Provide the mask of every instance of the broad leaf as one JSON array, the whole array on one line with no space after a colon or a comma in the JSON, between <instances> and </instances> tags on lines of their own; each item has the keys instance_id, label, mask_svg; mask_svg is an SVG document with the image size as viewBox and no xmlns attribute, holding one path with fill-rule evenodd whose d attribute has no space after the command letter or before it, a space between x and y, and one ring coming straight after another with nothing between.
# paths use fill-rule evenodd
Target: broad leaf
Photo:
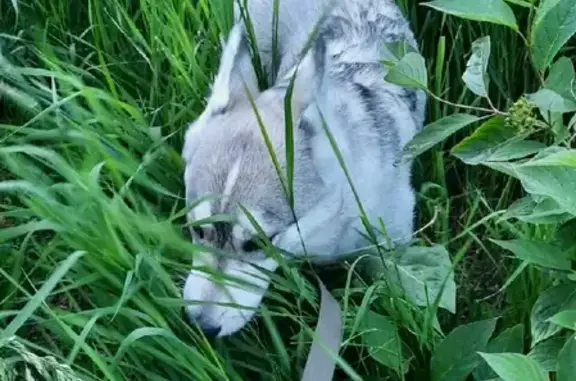
<instances>
[{"instance_id":1,"label":"broad leaf","mask_svg":"<svg viewBox=\"0 0 576 381\"><path fill-rule=\"evenodd\" d=\"M485 162L483 164L493 169L520 180L525 190L532 195L542 197L548 197L552 199L564 210L572 215L576 216L576 194L573 185L576 180L576 164L573 162L576 157L576 150L571 150L558 146L552 146L538 152L533 159L521 163L503 162Z\"/></svg>"},{"instance_id":2,"label":"broad leaf","mask_svg":"<svg viewBox=\"0 0 576 381\"><path fill-rule=\"evenodd\" d=\"M463 18L478 21L489 22L504 25L516 30L518 29L517 21L511 8L502 0L436 0L423 4L442 12Z\"/></svg>"},{"instance_id":3,"label":"broad leaf","mask_svg":"<svg viewBox=\"0 0 576 381\"><path fill-rule=\"evenodd\" d=\"M563 223L574 217L570 214L565 212L565 210L561 207L553 199L546 197L535 197L528 195L514 202L501 217L500 220L516 219L528 223L537 225L548 224L556 224Z\"/></svg>"},{"instance_id":4,"label":"broad leaf","mask_svg":"<svg viewBox=\"0 0 576 381\"><path fill-rule=\"evenodd\" d=\"M466 114L454 114L438 120L424 127L405 147L404 152L406 158L414 158L422 154L435 145L445 140L449 137L463 128L480 119L478 117Z\"/></svg>"},{"instance_id":5,"label":"broad leaf","mask_svg":"<svg viewBox=\"0 0 576 381\"><path fill-rule=\"evenodd\" d=\"M564 166L569 167L576 167L576 149L572 149L568 150L562 149L540 157L535 157L534 160L524 163L522 167L543 166L560 167Z\"/></svg>"},{"instance_id":6,"label":"broad leaf","mask_svg":"<svg viewBox=\"0 0 576 381\"><path fill-rule=\"evenodd\" d=\"M466 164L473 165L483 164L487 162L512 160L522 158L535 153L546 147L545 145L537 141L525 140L512 129L506 126L504 117L500 116L496 116L486 121L469 136L453 147L451 153Z\"/></svg>"},{"instance_id":7,"label":"broad leaf","mask_svg":"<svg viewBox=\"0 0 576 381\"><path fill-rule=\"evenodd\" d=\"M561 327L553 323L549 322L549 319L560 311L576 309L576 283L567 283L550 288L542 293L534 305L531 314L531 324L532 346L553 336L561 330Z\"/></svg>"},{"instance_id":8,"label":"broad leaf","mask_svg":"<svg viewBox=\"0 0 576 381\"><path fill-rule=\"evenodd\" d=\"M521 323L515 326L504 331L489 342L484 352L489 353L501 353L505 352L512 353L523 353L523 343L524 327ZM485 363L483 363L474 370L473 374L475 380L488 380L497 378L496 373Z\"/></svg>"},{"instance_id":9,"label":"broad leaf","mask_svg":"<svg viewBox=\"0 0 576 381\"><path fill-rule=\"evenodd\" d=\"M533 349L529 352L528 356L538 363L546 372L555 372L557 368L557 361L560 351L564 345L566 340L565 336L554 336L535 345Z\"/></svg>"},{"instance_id":10,"label":"broad leaf","mask_svg":"<svg viewBox=\"0 0 576 381\"><path fill-rule=\"evenodd\" d=\"M418 50L413 46L411 42L404 38L397 41L389 42L385 43L383 47L382 58L386 66L392 66L398 63L406 54L410 53L414 53L418 54Z\"/></svg>"},{"instance_id":11,"label":"broad leaf","mask_svg":"<svg viewBox=\"0 0 576 381\"><path fill-rule=\"evenodd\" d=\"M542 88L535 93L526 94L526 98L532 103L533 103L543 112L548 112L568 113L576 110L576 102L573 100L564 98L563 96L548 88Z\"/></svg>"},{"instance_id":12,"label":"broad leaf","mask_svg":"<svg viewBox=\"0 0 576 381\"><path fill-rule=\"evenodd\" d=\"M426 89L428 80L425 60L419 53L413 52L409 52L401 58L402 59L395 64L391 66L386 63L384 64L388 67L388 71L384 79L390 83L402 86L419 88L422 89Z\"/></svg>"},{"instance_id":13,"label":"broad leaf","mask_svg":"<svg viewBox=\"0 0 576 381\"><path fill-rule=\"evenodd\" d=\"M542 0L538 1L538 6L536 10L536 17L534 18L533 25L536 26L541 23L543 19L551 9L555 7L560 1L561 0Z\"/></svg>"},{"instance_id":14,"label":"broad leaf","mask_svg":"<svg viewBox=\"0 0 576 381\"><path fill-rule=\"evenodd\" d=\"M543 118L550 126L550 128L554 135L555 139L553 144L561 144L567 140L571 138L571 133L568 127L564 122L564 113L544 113L540 112Z\"/></svg>"},{"instance_id":15,"label":"broad leaf","mask_svg":"<svg viewBox=\"0 0 576 381\"><path fill-rule=\"evenodd\" d=\"M478 352L484 350L495 328L497 319L491 319L471 323L459 326L452 331L435 349L431 361L431 381L464 381L468 376L481 362Z\"/></svg>"},{"instance_id":16,"label":"broad leaf","mask_svg":"<svg viewBox=\"0 0 576 381\"><path fill-rule=\"evenodd\" d=\"M516 164L512 165L512 169L515 175L521 182L525 190L533 195L546 196L551 198L555 201L567 212L576 216L576 193L573 186L576 182L576 150L558 150L558 151L526 162L522 164Z\"/></svg>"},{"instance_id":17,"label":"broad leaf","mask_svg":"<svg viewBox=\"0 0 576 381\"><path fill-rule=\"evenodd\" d=\"M565 310L559 312L547 320L550 322L559 326L572 330L576 330L576 309L571 309Z\"/></svg>"},{"instance_id":18,"label":"broad leaf","mask_svg":"<svg viewBox=\"0 0 576 381\"><path fill-rule=\"evenodd\" d=\"M529 263L552 269L569 271L571 268L570 256L555 246L546 242L521 239L507 241L493 240L492 241L501 247L512 252L516 257Z\"/></svg>"},{"instance_id":19,"label":"broad leaf","mask_svg":"<svg viewBox=\"0 0 576 381\"><path fill-rule=\"evenodd\" d=\"M524 355L515 353L501 353L497 354L481 353L481 355L488 364L503 381L549 381L547 373L532 359Z\"/></svg>"},{"instance_id":20,"label":"broad leaf","mask_svg":"<svg viewBox=\"0 0 576 381\"><path fill-rule=\"evenodd\" d=\"M398 285L407 298L419 306L427 306L433 304L442 291L439 301L439 306L455 314L456 294L456 286L449 254L443 246L422 247L413 247L401 248L393 252L391 257L385 259L386 263L386 269L383 275L386 279Z\"/></svg>"},{"instance_id":21,"label":"broad leaf","mask_svg":"<svg viewBox=\"0 0 576 381\"><path fill-rule=\"evenodd\" d=\"M498 171L507 175L514 178L518 179L517 173L515 171L517 165L515 163L505 162L483 162L482 164L494 170Z\"/></svg>"},{"instance_id":22,"label":"broad leaf","mask_svg":"<svg viewBox=\"0 0 576 381\"><path fill-rule=\"evenodd\" d=\"M528 8L532 8L533 7L531 3L525 0L505 0L508 2L521 6Z\"/></svg>"},{"instance_id":23,"label":"broad leaf","mask_svg":"<svg viewBox=\"0 0 576 381\"><path fill-rule=\"evenodd\" d=\"M535 155L533 160L531 161L526 162L525 164L529 165L531 163L540 163L540 160L542 160L548 157L553 157L556 155L564 153L569 152L566 148L557 146L551 146L541 151L536 155Z\"/></svg>"},{"instance_id":24,"label":"broad leaf","mask_svg":"<svg viewBox=\"0 0 576 381\"><path fill-rule=\"evenodd\" d=\"M472 53L467 63L467 66L462 78L468 88L475 94L482 97L488 97L489 77L487 71L488 63L490 56L491 43L489 35L473 41L471 49Z\"/></svg>"},{"instance_id":25,"label":"broad leaf","mask_svg":"<svg viewBox=\"0 0 576 381\"><path fill-rule=\"evenodd\" d=\"M544 116L548 117L547 112L560 113L559 117L555 124L555 129L568 130L563 124L561 114L576 110L576 99L573 93L573 86L576 74L572 62L567 57L562 57L553 64L545 81L542 89L532 94L527 94L527 98L537 105Z\"/></svg>"},{"instance_id":26,"label":"broad leaf","mask_svg":"<svg viewBox=\"0 0 576 381\"><path fill-rule=\"evenodd\" d=\"M395 323L385 316L380 315L372 311L367 311L364 316L361 327L366 331L362 335L362 339L370 354L375 360L388 367L396 371L399 375L404 373L406 369L402 351L402 344L399 337L398 328Z\"/></svg>"},{"instance_id":27,"label":"broad leaf","mask_svg":"<svg viewBox=\"0 0 576 381\"><path fill-rule=\"evenodd\" d=\"M573 0L559 0L555 1L543 1L541 7L533 24L531 38L531 51L534 62L539 70L543 70L549 66L558 52L576 31L576 2Z\"/></svg>"},{"instance_id":28,"label":"broad leaf","mask_svg":"<svg viewBox=\"0 0 576 381\"><path fill-rule=\"evenodd\" d=\"M525 158L538 152L546 146L538 141L530 140L525 140L520 135L502 143L492 149L488 149L483 152L477 152L476 156L467 158L463 155L460 156L464 162L468 161L472 164L490 162L498 162L515 160Z\"/></svg>"},{"instance_id":29,"label":"broad leaf","mask_svg":"<svg viewBox=\"0 0 576 381\"><path fill-rule=\"evenodd\" d=\"M556 381L573 381L576 376L576 335L572 335L566 342L559 354L556 378Z\"/></svg>"},{"instance_id":30,"label":"broad leaf","mask_svg":"<svg viewBox=\"0 0 576 381\"><path fill-rule=\"evenodd\" d=\"M576 219L572 219L564 224L555 231L552 241L554 245L555 245L566 251L574 250L576 247Z\"/></svg>"},{"instance_id":31,"label":"broad leaf","mask_svg":"<svg viewBox=\"0 0 576 381\"><path fill-rule=\"evenodd\" d=\"M575 100L575 97L573 93L573 85L576 75L572 61L566 57L561 57L553 64L547 77L544 83L544 87L553 91L568 100Z\"/></svg>"}]
</instances>

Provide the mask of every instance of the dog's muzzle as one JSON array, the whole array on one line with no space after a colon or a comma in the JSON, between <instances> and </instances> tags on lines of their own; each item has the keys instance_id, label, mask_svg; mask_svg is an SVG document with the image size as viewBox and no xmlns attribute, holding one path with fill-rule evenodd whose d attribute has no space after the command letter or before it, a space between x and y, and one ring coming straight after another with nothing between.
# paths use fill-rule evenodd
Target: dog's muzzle
<instances>
[{"instance_id":1,"label":"dog's muzzle","mask_svg":"<svg viewBox=\"0 0 576 381\"><path fill-rule=\"evenodd\" d=\"M200 316L195 319L191 319L189 315L186 310L186 307L182 307L182 319L192 325L196 325L200 329L201 329L204 335L209 338L216 338L223 328L219 325L213 324L207 321Z\"/></svg>"}]
</instances>

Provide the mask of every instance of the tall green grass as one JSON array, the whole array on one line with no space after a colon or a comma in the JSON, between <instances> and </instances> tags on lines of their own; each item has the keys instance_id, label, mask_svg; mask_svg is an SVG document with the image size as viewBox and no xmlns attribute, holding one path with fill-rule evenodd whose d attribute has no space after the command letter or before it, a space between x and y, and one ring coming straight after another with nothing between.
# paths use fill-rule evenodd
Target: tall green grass
<instances>
[{"instance_id":1,"label":"tall green grass","mask_svg":"<svg viewBox=\"0 0 576 381\"><path fill-rule=\"evenodd\" d=\"M186 236L180 149L185 128L202 110L210 82L217 67L221 35L231 26L231 0L165 1L90 0L86 2L34 0L0 2L0 349L0 376L8 380L29 372L37 379L130 380L286 380L297 379L306 358L319 304L308 267L283 267L275 276L259 319L231 338L211 342L182 319L179 287L197 247ZM345 331L337 379L390 380L429 380L431 355L439 348L444 334L463 324L500 316L497 332L529 322L533 304L554 280L531 266L521 265L490 239L528 238L550 240L559 225L536 225L499 218L510 205L525 194L517 180L483 166L466 166L448 151L476 126L465 129L420 156L414 165L418 196L418 239L424 246L443 245L452 255L458 289L457 314L446 313L417 307L391 289L385 279L370 283L357 273L358 260L320 272L343 308ZM505 27L460 19L423 7L415 0L399 0L400 6L409 18L428 64L429 89L449 102L430 100L426 119L432 122L461 110L457 105L488 107L465 87L461 79L472 41L490 34L493 54L488 69L491 80L490 98L497 109L505 110L523 94L536 91L540 84L520 35ZM384 351L401 347L409 372L396 372ZM532 15L528 8L514 6L521 26L527 26ZM385 336L374 327L398 326L398 337ZM568 46L563 54L576 59L574 47Z\"/></svg>"}]
</instances>

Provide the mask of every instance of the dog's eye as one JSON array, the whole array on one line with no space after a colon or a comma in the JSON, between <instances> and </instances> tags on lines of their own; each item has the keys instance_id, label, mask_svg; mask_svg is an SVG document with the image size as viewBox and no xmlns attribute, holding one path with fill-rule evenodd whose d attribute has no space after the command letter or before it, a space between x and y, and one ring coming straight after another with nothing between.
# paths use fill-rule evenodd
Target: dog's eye
<instances>
[{"instance_id":1,"label":"dog's eye","mask_svg":"<svg viewBox=\"0 0 576 381\"><path fill-rule=\"evenodd\" d=\"M256 237L249 240L243 242L242 246L242 250L245 252L252 252L260 250L264 248L265 246L265 242L261 239L258 237ZM273 236L268 237L269 242L270 241L271 243L276 236L276 234L271 235Z\"/></svg>"},{"instance_id":2,"label":"dog's eye","mask_svg":"<svg viewBox=\"0 0 576 381\"><path fill-rule=\"evenodd\" d=\"M198 226L195 226L192 228L194 232L199 239L203 239L204 237L204 230L203 228Z\"/></svg>"},{"instance_id":3,"label":"dog's eye","mask_svg":"<svg viewBox=\"0 0 576 381\"><path fill-rule=\"evenodd\" d=\"M242 250L245 252L252 252L260 250L262 247L261 240L257 239L259 238L255 238L243 242L242 246Z\"/></svg>"}]
</instances>

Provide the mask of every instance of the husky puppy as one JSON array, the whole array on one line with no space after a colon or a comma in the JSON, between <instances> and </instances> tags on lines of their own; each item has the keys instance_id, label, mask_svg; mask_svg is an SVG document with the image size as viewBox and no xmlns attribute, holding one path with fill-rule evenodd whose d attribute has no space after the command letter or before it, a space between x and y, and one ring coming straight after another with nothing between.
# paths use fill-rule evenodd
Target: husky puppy
<instances>
[{"instance_id":1,"label":"husky puppy","mask_svg":"<svg viewBox=\"0 0 576 381\"><path fill-rule=\"evenodd\" d=\"M193 238L207 246L232 255L208 252L196 255L183 289L183 299L203 302L188 305L185 310L189 320L199 325L207 335L224 336L236 332L251 320L270 282L269 273L277 269L279 262L263 253L253 219L273 245L295 256L306 254L316 263L340 261L342 254L368 245L359 207L351 183L372 226L379 227L379 219L385 222L386 235L392 244L409 242L413 232L414 192L411 185L411 163L400 160L402 148L422 126L426 99L424 92L384 82L385 70L381 64L386 42L406 41L417 50L410 27L393 0L335 0L327 7L328 1L280 0L278 44L281 53L275 84L260 93L252 66L246 30L242 22L237 22L229 34L205 110L187 129L184 148L186 197L189 203L207 195L219 195L196 204L187 217L191 222L223 213L233 217L229 221L196 226L192 231ZM292 110L294 123L294 210L290 206L260 129L260 122L265 126L280 167L285 170L285 122L284 99L293 76ZM270 68L272 0L251 0L248 8L264 63ZM301 60L299 54L316 25L320 26L311 48ZM350 183L338 160L326 130L330 132L344 160ZM212 273L220 273L237 281L220 283ZM384 233L377 229L377 239L384 242Z\"/></svg>"}]
</instances>

